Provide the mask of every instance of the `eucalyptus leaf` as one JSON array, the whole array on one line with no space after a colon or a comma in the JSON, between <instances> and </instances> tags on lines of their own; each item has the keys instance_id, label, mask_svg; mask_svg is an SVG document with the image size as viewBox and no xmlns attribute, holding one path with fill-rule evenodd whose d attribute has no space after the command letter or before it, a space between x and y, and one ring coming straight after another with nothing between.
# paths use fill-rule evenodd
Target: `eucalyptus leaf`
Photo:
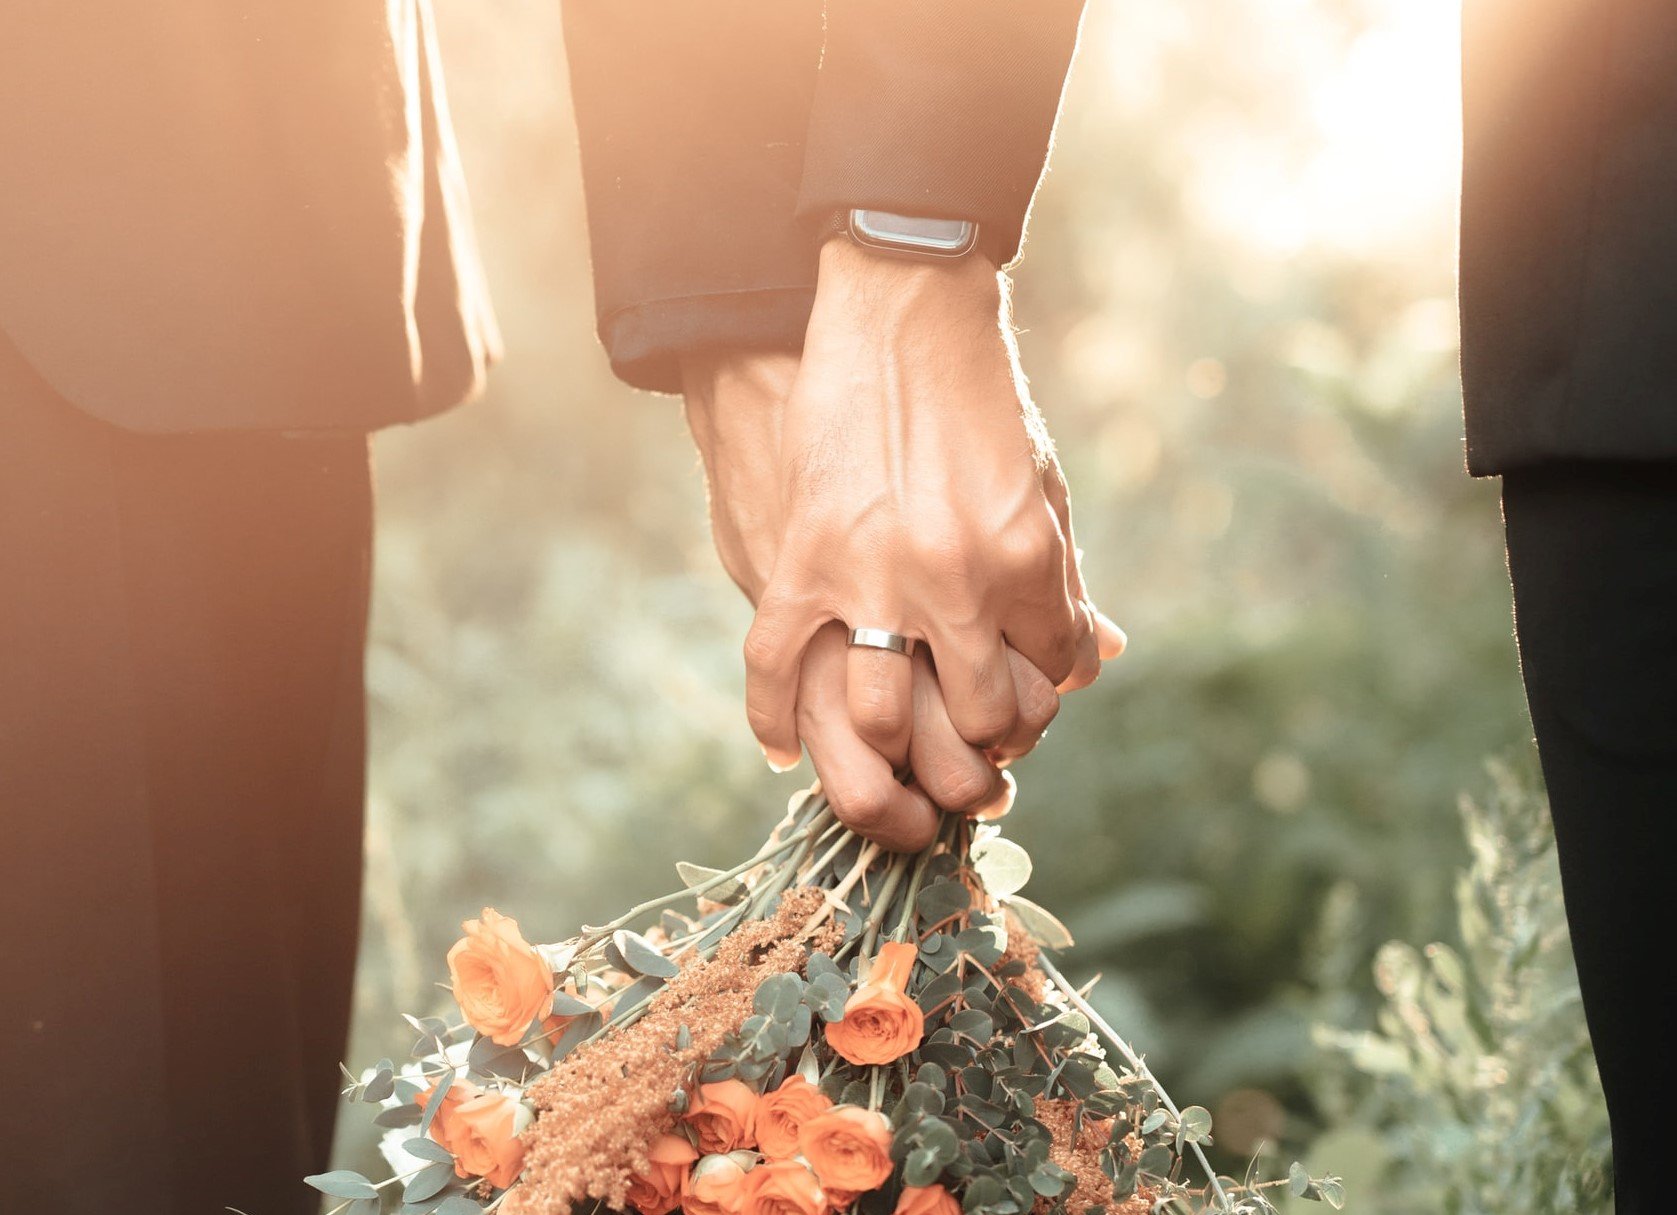
<instances>
[{"instance_id":1,"label":"eucalyptus leaf","mask_svg":"<svg viewBox=\"0 0 1677 1215\"><path fill-rule=\"evenodd\" d=\"M660 952L652 943L642 936L627 929L619 929L613 934L612 943L630 971L639 975L664 979L672 978L680 973L680 967Z\"/></svg>"},{"instance_id":2,"label":"eucalyptus leaf","mask_svg":"<svg viewBox=\"0 0 1677 1215\"><path fill-rule=\"evenodd\" d=\"M995 836L975 843L970 850L971 862L990 895L996 898L1005 898L1014 894L1025 886L1030 878L1032 867L1028 853L1019 845L1001 836Z\"/></svg>"},{"instance_id":3,"label":"eucalyptus leaf","mask_svg":"<svg viewBox=\"0 0 1677 1215\"><path fill-rule=\"evenodd\" d=\"M1045 908L1019 894L1013 894L1005 900L1006 906L1013 912L1028 935L1044 948L1059 950L1070 948L1074 943L1073 936L1065 924Z\"/></svg>"},{"instance_id":4,"label":"eucalyptus leaf","mask_svg":"<svg viewBox=\"0 0 1677 1215\"><path fill-rule=\"evenodd\" d=\"M916 913L926 926L936 924L966 911L971 906L971 895L967 887L959 881L947 880L926 885L919 891L916 902Z\"/></svg>"},{"instance_id":5,"label":"eucalyptus leaf","mask_svg":"<svg viewBox=\"0 0 1677 1215\"><path fill-rule=\"evenodd\" d=\"M552 1000L551 1011L553 1015L565 1017L582 1016L594 1011L594 1007L571 993L561 990L556 990Z\"/></svg>"},{"instance_id":6,"label":"eucalyptus leaf","mask_svg":"<svg viewBox=\"0 0 1677 1215\"><path fill-rule=\"evenodd\" d=\"M642 1001L662 988L666 982L662 977L645 976L620 991L610 1019L613 1023L618 1021L635 1009Z\"/></svg>"},{"instance_id":7,"label":"eucalyptus leaf","mask_svg":"<svg viewBox=\"0 0 1677 1215\"><path fill-rule=\"evenodd\" d=\"M403 1190L403 1202L421 1202L434 1196L446 1188L455 1173L451 1163L440 1162L430 1164L408 1180Z\"/></svg>"},{"instance_id":8,"label":"eucalyptus leaf","mask_svg":"<svg viewBox=\"0 0 1677 1215\"><path fill-rule=\"evenodd\" d=\"M348 1199L377 1198L378 1192L371 1182L359 1173L349 1170L334 1170L321 1174L304 1177L306 1184L329 1196Z\"/></svg>"},{"instance_id":9,"label":"eucalyptus leaf","mask_svg":"<svg viewBox=\"0 0 1677 1215\"><path fill-rule=\"evenodd\" d=\"M428 1134L430 1127L455 1079L455 1072L451 1069L441 1075L424 1109L417 1133L422 1136Z\"/></svg>"},{"instance_id":10,"label":"eucalyptus leaf","mask_svg":"<svg viewBox=\"0 0 1677 1215\"><path fill-rule=\"evenodd\" d=\"M482 1076L496 1076L522 1082L537 1068L522 1048L517 1046L503 1047L481 1035L473 1041L468 1054L467 1063L470 1070Z\"/></svg>"},{"instance_id":11,"label":"eucalyptus leaf","mask_svg":"<svg viewBox=\"0 0 1677 1215\"><path fill-rule=\"evenodd\" d=\"M1159 1144L1148 1148L1141 1155L1136 1163L1138 1172L1160 1178L1164 1178L1168 1176L1175 1158L1168 1146Z\"/></svg>"},{"instance_id":12,"label":"eucalyptus leaf","mask_svg":"<svg viewBox=\"0 0 1677 1215\"><path fill-rule=\"evenodd\" d=\"M1202 1143L1209 1142L1212 1128L1212 1116L1206 1108L1198 1105L1191 1105L1181 1110L1178 1131L1179 1142L1188 1143Z\"/></svg>"},{"instance_id":13,"label":"eucalyptus leaf","mask_svg":"<svg viewBox=\"0 0 1677 1215\"><path fill-rule=\"evenodd\" d=\"M415 1125L421 1119L421 1111L417 1105L408 1103L382 1109L373 1119L374 1125L385 1128L399 1128Z\"/></svg>"},{"instance_id":14,"label":"eucalyptus leaf","mask_svg":"<svg viewBox=\"0 0 1677 1215\"><path fill-rule=\"evenodd\" d=\"M406 1140L401 1146L403 1151L414 1157L433 1162L450 1163L454 1160L452 1154L440 1144L429 1138L423 1137L416 1137Z\"/></svg>"},{"instance_id":15,"label":"eucalyptus leaf","mask_svg":"<svg viewBox=\"0 0 1677 1215\"><path fill-rule=\"evenodd\" d=\"M453 1195L433 1209L432 1215L482 1215L483 1208L481 1204L459 1195Z\"/></svg>"},{"instance_id":16,"label":"eucalyptus leaf","mask_svg":"<svg viewBox=\"0 0 1677 1215\"><path fill-rule=\"evenodd\" d=\"M677 861L676 866L678 875L687 888L696 889L721 878L724 871L684 861ZM732 904L743 898L748 892L747 887L736 878L729 878L701 892L702 897L717 903Z\"/></svg>"}]
</instances>

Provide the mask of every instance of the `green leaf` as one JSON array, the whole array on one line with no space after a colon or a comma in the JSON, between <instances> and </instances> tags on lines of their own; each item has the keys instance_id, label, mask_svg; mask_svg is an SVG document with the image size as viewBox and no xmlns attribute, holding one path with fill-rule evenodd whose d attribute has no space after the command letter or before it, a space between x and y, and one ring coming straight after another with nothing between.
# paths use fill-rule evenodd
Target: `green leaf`
<instances>
[{"instance_id":1,"label":"green leaf","mask_svg":"<svg viewBox=\"0 0 1677 1215\"><path fill-rule=\"evenodd\" d=\"M1031 874L1032 867L1028 853L1017 844L998 835L978 842L971 848L970 855L973 866L991 897L1002 898L1012 895L1025 886Z\"/></svg>"},{"instance_id":2,"label":"green leaf","mask_svg":"<svg viewBox=\"0 0 1677 1215\"><path fill-rule=\"evenodd\" d=\"M753 996L753 1010L782 1022L789 1022L801 1002L804 992L804 982L795 974L784 973L772 975L759 984Z\"/></svg>"},{"instance_id":3,"label":"green leaf","mask_svg":"<svg viewBox=\"0 0 1677 1215\"><path fill-rule=\"evenodd\" d=\"M452 1163L432 1163L409 1179L403 1190L403 1202L421 1202L434 1196L443 1190L455 1175Z\"/></svg>"},{"instance_id":4,"label":"green leaf","mask_svg":"<svg viewBox=\"0 0 1677 1215\"><path fill-rule=\"evenodd\" d=\"M820 1015L824 1022L834 1022L842 1019L844 1006L852 993L848 983L840 974L829 972L820 974L809 983L803 995L803 1000Z\"/></svg>"},{"instance_id":5,"label":"green leaf","mask_svg":"<svg viewBox=\"0 0 1677 1215\"><path fill-rule=\"evenodd\" d=\"M1168 1176L1174 1160L1174 1156L1166 1145L1156 1144L1142 1153L1137 1162L1138 1172L1163 1179Z\"/></svg>"},{"instance_id":6,"label":"green leaf","mask_svg":"<svg viewBox=\"0 0 1677 1215\"><path fill-rule=\"evenodd\" d=\"M927 1186L936 1181L941 1171L941 1167L934 1153L925 1147L911 1151L905 1159L904 1168L904 1183L911 1186Z\"/></svg>"},{"instance_id":7,"label":"green leaf","mask_svg":"<svg viewBox=\"0 0 1677 1215\"><path fill-rule=\"evenodd\" d=\"M1058 1196L1065 1189L1065 1183L1063 1179L1044 1168L1038 1168L1031 1173L1028 1180L1034 1192L1041 1196L1050 1198Z\"/></svg>"},{"instance_id":8,"label":"green leaf","mask_svg":"<svg viewBox=\"0 0 1677 1215\"><path fill-rule=\"evenodd\" d=\"M421 1110L415 1104L403 1104L385 1108L373 1117L374 1125L385 1128L398 1128L415 1125L421 1118Z\"/></svg>"},{"instance_id":9,"label":"green leaf","mask_svg":"<svg viewBox=\"0 0 1677 1215\"><path fill-rule=\"evenodd\" d=\"M1141 1134L1149 1134L1163 1127L1169 1119L1169 1115L1167 1111L1161 1108L1150 1114L1142 1123L1140 1128Z\"/></svg>"},{"instance_id":10,"label":"green leaf","mask_svg":"<svg viewBox=\"0 0 1677 1215\"><path fill-rule=\"evenodd\" d=\"M306 1184L329 1196L349 1199L378 1198L378 1191L362 1174L349 1170L334 1170L321 1174L305 1177Z\"/></svg>"},{"instance_id":11,"label":"green leaf","mask_svg":"<svg viewBox=\"0 0 1677 1215\"><path fill-rule=\"evenodd\" d=\"M1304 1198L1311 1188L1311 1180L1307 1170L1301 1162L1294 1161L1289 1168L1289 1184L1291 1192L1295 1197Z\"/></svg>"},{"instance_id":12,"label":"green leaf","mask_svg":"<svg viewBox=\"0 0 1677 1215\"><path fill-rule=\"evenodd\" d=\"M388 1058L380 1060L376 1067L374 1076L367 1082L362 1095L362 1101L373 1104L379 1104L394 1094L394 1064Z\"/></svg>"},{"instance_id":13,"label":"green leaf","mask_svg":"<svg viewBox=\"0 0 1677 1215\"><path fill-rule=\"evenodd\" d=\"M668 979L680 974L680 967L664 955L650 942L638 934L626 929L619 929L613 934L612 942L630 970L639 975Z\"/></svg>"},{"instance_id":14,"label":"green leaf","mask_svg":"<svg viewBox=\"0 0 1677 1215\"><path fill-rule=\"evenodd\" d=\"M603 1019L597 1009L586 1015L578 1017L567 1026L553 1047L551 1056L555 1060L561 1059L587 1038L600 1029Z\"/></svg>"},{"instance_id":15,"label":"green leaf","mask_svg":"<svg viewBox=\"0 0 1677 1215\"><path fill-rule=\"evenodd\" d=\"M616 1022L630 1014L645 999L663 987L666 981L663 977L648 975L637 980L619 992L612 1012L611 1021Z\"/></svg>"},{"instance_id":16,"label":"green leaf","mask_svg":"<svg viewBox=\"0 0 1677 1215\"><path fill-rule=\"evenodd\" d=\"M519 1046L504 1047L481 1035L473 1042L468 1054L467 1062L470 1070L482 1076L496 1076L510 1079L522 1083L537 1067Z\"/></svg>"},{"instance_id":17,"label":"green leaf","mask_svg":"<svg viewBox=\"0 0 1677 1215\"><path fill-rule=\"evenodd\" d=\"M1191 1105L1181 1110L1178 1131L1178 1143L1204 1143L1209 1141L1212 1128L1212 1116L1206 1108L1196 1105Z\"/></svg>"},{"instance_id":18,"label":"green leaf","mask_svg":"<svg viewBox=\"0 0 1677 1215\"><path fill-rule=\"evenodd\" d=\"M805 975L809 981L814 982L824 975L835 975L848 986L844 973L831 956L823 952L813 950L807 958L805 966Z\"/></svg>"},{"instance_id":19,"label":"green leaf","mask_svg":"<svg viewBox=\"0 0 1677 1215\"><path fill-rule=\"evenodd\" d=\"M575 995L562 990L555 990L551 1007L552 1014L565 1017L582 1016L594 1011L594 1007Z\"/></svg>"},{"instance_id":20,"label":"green leaf","mask_svg":"<svg viewBox=\"0 0 1677 1215\"><path fill-rule=\"evenodd\" d=\"M926 925L935 924L966 911L971 905L970 890L960 881L947 880L928 884L919 891L916 901L916 913Z\"/></svg>"},{"instance_id":21,"label":"green leaf","mask_svg":"<svg viewBox=\"0 0 1677 1215\"><path fill-rule=\"evenodd\" d=\"M450 1163L454 1160L452 1154L440 1144L428 1138L421 1137L407 1139L402 1145L402 1150L417 1158L433 1162Z\"/></svg>"},{"instance_id":22,"label":"green leaf","mask_svg":"<svg viewBox=\"0 0 1677 1215\"><path fill-rule=\"evenodd\" d=\"M676 864L677 874L688 889L695 889L720 878L724 871L679 860ZM718 903L729 904L737 902L748 893L747 887L736 878L730 878L700 893L702 897Z\"/></svg>"},{"instance_id":23,"label":"green leaf","mask_svg":"<svg viewBox=\"0 0 1677 1215\"><path fill-rule=\"evenodd\" d=\"M1062 921L1044 908L1021 895L1015 894L1005 899L1005 905L1014 913L1029 936L1043 947L1055 950L1069 949L1074 943L1071 932Z\"/></svg>"},{"instance_id":24,"label":"green leaf","mask_svg":"<svg viewBox=\"0 0 1677 1215\"><path fill-rule=\"evenodd\" d=\"M451 1069L441 1076L426 1105L418 1129L418 1134L422 1136L427 1135L434 1119L455 1079L455 1072Z\"/></svg>"},{"instance_id":25,"label":"green leaf","mask_svg":"<svg viewBox=\"0 0 1677 1215\"><path fill-rule=\"evenodd\" d=\"M482 1215L483 1209L481 1204L459 1195L455 1195L448 1198L433 1210L432 1215Z\"/></svg>"}]
</instances>

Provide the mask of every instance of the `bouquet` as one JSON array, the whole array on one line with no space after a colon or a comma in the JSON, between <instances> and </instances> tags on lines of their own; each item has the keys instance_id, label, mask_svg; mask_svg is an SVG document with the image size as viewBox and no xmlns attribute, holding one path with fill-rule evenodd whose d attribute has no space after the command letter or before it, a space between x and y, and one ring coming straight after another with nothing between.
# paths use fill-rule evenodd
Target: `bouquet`
<instances>
[{"instance_id":1,"label":"bouquet","mask_svg":"<svg viewBox=\"0 0 1677 1215\"><path fill-rule=\"evenodd\" d=\"M800 795L757 855L726 870L679 864L683 888L555 945L527 943L515 921L486 908L447 955L460 1020L407 1016L418 1037L411 1062L346 1073L349 1099L374 1105L392 1175L381 1183L342 1169L307 1179L336 1202L328 1215L376 1215L383 1194L400 1192L399 1210L417 1215L672 1215L1138 1215L1150 1211L1271 1213L1274 1186L1339 1206L1339 1179L1310 1177L1298 1164L1280 1181L1219 1177L1205 1157L1212 1121L1204 1107L1177 1108L1145 1064L1048 957L1072 943L1062 923L1019 893L1030 875L1030 858L993 823L949 815L932 847L916 855L887 854L839 824L818 787Z\"/></svg>"}]
</instances>

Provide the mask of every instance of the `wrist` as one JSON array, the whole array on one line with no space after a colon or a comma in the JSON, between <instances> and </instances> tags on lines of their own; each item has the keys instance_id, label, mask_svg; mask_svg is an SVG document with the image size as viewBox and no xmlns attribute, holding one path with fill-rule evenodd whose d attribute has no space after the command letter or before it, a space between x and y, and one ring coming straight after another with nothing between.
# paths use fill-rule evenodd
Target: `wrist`
<instances>
[{"instance_id":1,"label":"wrist","mask_svg":"<svg viewBox=\"0 0 1677 1215\"><path fill-rule=\"evenodd\" d=\"M951 300L966 300L993 313L1001 300L1001 280L995 264L978 249L955 259L935 260L895 254L863 247L841 233L823 242L818 257L817 299L859 302L874 310L930 295Z\"/></svg>"}]
</instances>

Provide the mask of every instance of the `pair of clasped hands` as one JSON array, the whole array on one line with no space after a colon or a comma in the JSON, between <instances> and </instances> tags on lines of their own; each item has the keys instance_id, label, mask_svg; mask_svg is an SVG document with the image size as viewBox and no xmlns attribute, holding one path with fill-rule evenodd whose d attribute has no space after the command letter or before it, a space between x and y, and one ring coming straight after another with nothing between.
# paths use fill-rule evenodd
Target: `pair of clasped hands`
<instances>
[{"instance_id":1,"label":"pair of clasped hands","mask_svg":"<svg viewBox=\"0 0 1677 1215\"><path fill-rule=\"evenodd\" d=\"M1065 481L1020 369L1008 315L1005 279L981 255L939 264L891 257L836 238L822 247L815 304L802 353L711 353L683 363L685 410L707 474L713 535L725 568L758 609L745 643L747 716L772 768L789 769L805 746L838 819L886 848L908 851L931 843L942 811L986 815L1004 810L1013 793L1004 766L1033 748L1059 709L1059 694L1088 685L1125 644L1123 632L1090 603L1079 568ZM912 655L848 644L856 628L881 629L917 640Z\"/></svg>"}]
</instances>

